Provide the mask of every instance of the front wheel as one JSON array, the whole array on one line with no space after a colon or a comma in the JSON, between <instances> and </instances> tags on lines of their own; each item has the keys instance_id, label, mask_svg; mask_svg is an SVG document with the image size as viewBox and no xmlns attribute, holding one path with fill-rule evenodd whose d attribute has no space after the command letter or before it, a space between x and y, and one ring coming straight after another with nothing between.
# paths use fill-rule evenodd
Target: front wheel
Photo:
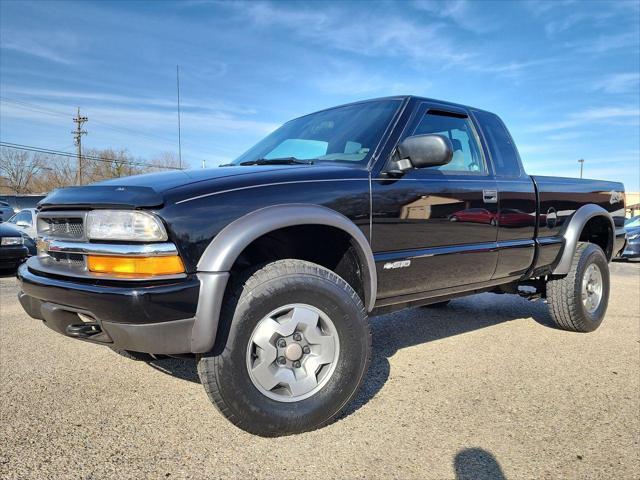
<instances>
[{"instance_id":1,"label":"front wheel","mask_svg":"<svg viewBox=\"0 0 640 480\"><path fill-rule=\"evenodd\" d=\"M548 281L547 286L547 299L552 319L558 327L567 330L579 332L590 332L596 330L602 322L607 309L610 287L609 271L606 256L600 247L594 244L581 242L577 246L569 273L566 276Z\"/></svg>"},{"instance_id":2,"label":"front wheel","mask_svg":"<svg viewBox=\"0 0 640 480\"><path fill-rule=\"evenodd\" d=\"M332 421L357 393L370 362L371 336L365 309L356 292L341 278L331 271L313 263L297 260L280 260L243 275L233 286L233 294L224 301L221 323L229 328L224 348L200 357L198 364L200 378L211 400L225 417L245 431L264 436L279 436L312 430Z\"/></svg>"}]
</instances>

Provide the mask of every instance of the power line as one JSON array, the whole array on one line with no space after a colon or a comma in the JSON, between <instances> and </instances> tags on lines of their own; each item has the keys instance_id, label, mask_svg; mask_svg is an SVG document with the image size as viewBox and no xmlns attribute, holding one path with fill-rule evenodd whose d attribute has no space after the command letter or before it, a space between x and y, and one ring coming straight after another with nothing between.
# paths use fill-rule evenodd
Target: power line
<instances>
[{"instance_id":1,"label":"power line","mask_svg":"<svg viewBox=\"0 0 640 480\"><path fill-rule=\"evenodd\" d=\"M15 149L34 152L73 158L77 158L77 154L49 149L27 145L4 142L0 142L0 147L10 148ZM84 159L107 163L112 162L116 162L132 166L136 166L175 170L182 170L180 167L161 166L143 162L138 162L107 157L100 157L92 155L86 155L85 153L82 157Z\"/></svg>"},{"instance_id":2,"label":"power line","mask_svg":"<svg viewBox=\"0 0 640 480\"><path fill-rule=\"evenodd\" d=\"M138 130L132 130L128 128L116 126L109 123L94 118L91 123L100 125L112 131L129 135L135 137L144 137L153 140L159 140L171 146L175 146L175 141L157 134L146 132L142 132ZM9 103L14 104L20 108L63 118L68 119L70 115L61 111L52 109L35 104L8 98L4 96L0 95L0 103ZM220 144L208 142L213 148L235 154L234 150ZM181 158L181 147L179 144L178 153Z\"/></svg>"},{"instance_id":3,"label":"power line","mask_svg":"<svg viewBox=\"0 0 640 480\"><path fill-rule=\"evenodd\" d=\"M154 140L160 140L175 147L175 141L152 133L147 133L116 126L103 121L93 119L92 123L98 124L108 129L116 132L123 133L136 137L143 137ZM69 117L68 113L52 109L31 103L16 100L5 97L0 97L0 102L14 104L19 107L25 109L54 116L65 118Z\"/></svg>"}]
</instances>

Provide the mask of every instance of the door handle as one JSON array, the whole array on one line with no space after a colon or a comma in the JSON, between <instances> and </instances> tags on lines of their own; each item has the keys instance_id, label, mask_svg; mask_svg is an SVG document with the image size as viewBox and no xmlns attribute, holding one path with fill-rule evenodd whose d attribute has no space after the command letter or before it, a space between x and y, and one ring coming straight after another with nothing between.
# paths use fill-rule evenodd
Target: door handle
<instances>
[{"instance_id":1,"label":"door handle","mask_svg":"<svg viewBox=\"0 0 640 480\"><path fill-rule=\"evenodd\" d=\"M483 192L483 201L486 203L497 203L498 199L498 194L497 190L493 189L484 189Z\"/></svg>"}]
</instances>

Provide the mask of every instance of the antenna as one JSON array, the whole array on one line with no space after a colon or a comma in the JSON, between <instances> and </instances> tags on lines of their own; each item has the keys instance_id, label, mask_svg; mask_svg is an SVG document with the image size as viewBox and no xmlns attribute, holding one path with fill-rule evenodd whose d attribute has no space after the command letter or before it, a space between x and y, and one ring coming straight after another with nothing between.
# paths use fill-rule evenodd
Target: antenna
<instances>
[{"instance_id":1,"label":"antenna","mask_svg":"<svg viewBox=\"0 0 640 480\"><path fill-rule=\"evenodd\" d=\"M180 103L180 93L179 70L179 65L176 65L176 69L177 91L177 102L178 124L178 146L179 166L182 170L181 144L181 126Z\"/></svg>"},{"instance_id":2,"label":"antenna","mask_svg":"<svg viewBox=\"0 0 640 480\"><path fill-rule=\"evenodd\" d=\"M580 164L580 179L584 178L583 177L583 167L585 160L583 159L579 159L578 161Z\"/></svg>"}]
</instances>

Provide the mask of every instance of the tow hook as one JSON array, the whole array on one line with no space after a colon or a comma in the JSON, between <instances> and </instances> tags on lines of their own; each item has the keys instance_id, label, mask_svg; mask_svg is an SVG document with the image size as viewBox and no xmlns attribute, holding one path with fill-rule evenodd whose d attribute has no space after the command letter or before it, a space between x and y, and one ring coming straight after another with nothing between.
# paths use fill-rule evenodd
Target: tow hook
<instances>
[{"instance_id":1,"label":"tow hook","mask_svg":"<svg viewBox=\"0 0 640 480\"><path fill-rule=\"evenodd\" d=\"M78 338L88 338L94 335L98 334L102 332L102 330L98 323L88 323L72 324L68 325L65 330L67 335L71 337Z\"/></svg>"}]
</instances>

